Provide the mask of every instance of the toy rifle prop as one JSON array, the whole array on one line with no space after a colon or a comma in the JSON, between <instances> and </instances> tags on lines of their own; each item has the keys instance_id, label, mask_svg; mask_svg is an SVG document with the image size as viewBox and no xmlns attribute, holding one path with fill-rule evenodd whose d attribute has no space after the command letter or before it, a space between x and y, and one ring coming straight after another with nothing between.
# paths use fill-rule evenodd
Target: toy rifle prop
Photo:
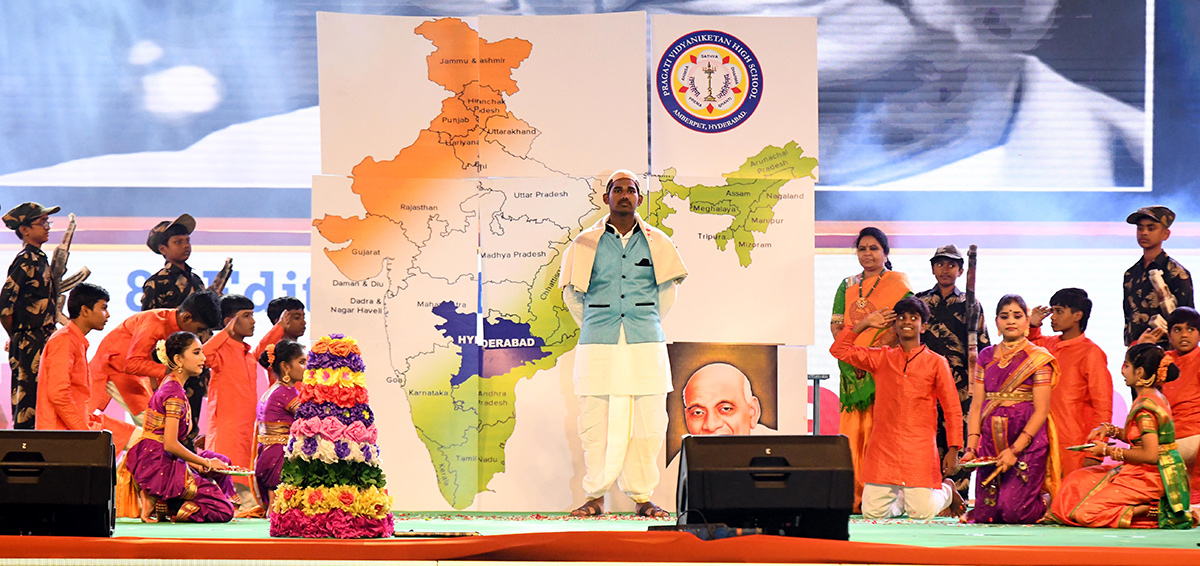
<instances>
[{"instance_id":1,"label":"toy rifle prop","mask_svg":"<svg viewBox=\"0 0 1200 566\"><path fill-rule=\"evenodd\" d=\"M67 263L69 257L70 247L76 227L75 215L70 213L68 226L61 242L55 249L51 262L51 276L56 285L58 295L56 299L56 312L61 321L67 321L66 306L68 293L77 285L87 279L90 275L90 271L86 266L70 276L65 276Z\"/></svg>"},{"instance_id":2,"label":"toy rifle prop","mask_svg":"<svg viewBox=\"0 0 1200 566\"><path fill-rule=\"evenodd\" d=\"M980 313L976 307L977 302L975 297L977 245L971 244L968 251L968 265L966 279L965 301L967 329L967 355L968 373L975 367L978 351L978 328Z\"/></svg>"},{"instance_id":3,"label":"toy rifle prop","mask_svg":"<svg viewBox=\"0 0 1200 566\"><path fill-rule=\"evenodd\" d=\"M223 294L227 282L232 272L232 258L227 258L223 266L219 271L208 288L219 296Z\"/></svg>"},{"instance_id":4,"label":"toy rifle prop","mask_svg":"<svg viewBox=\"0 0 1200 566\"><path fill-rule=\"evenodd\" d=\"M1160 328L1164 330L1168 330L1167 324L1164 317L1169 316L1176 307L1178 302L1164 281L1162 271L1157 269L1153 269L1148 272L1148 277L1154 290L1158 296L1161 314L1157 314L1150 320L1150 328Z\"/></svg>"}]
</instances>

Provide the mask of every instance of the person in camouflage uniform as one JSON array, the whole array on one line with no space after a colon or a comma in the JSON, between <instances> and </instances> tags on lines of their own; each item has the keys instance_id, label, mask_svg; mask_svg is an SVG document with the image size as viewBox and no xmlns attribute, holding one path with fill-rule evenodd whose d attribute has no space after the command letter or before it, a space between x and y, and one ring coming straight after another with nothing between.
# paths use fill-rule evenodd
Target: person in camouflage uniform
<instances>
[{"instance_id":1,"label":"person in camouflage uniform","mask_svg":"<svg viewBox=\"0 0 1200 566\"><path fill-rule=\"evenodd\" d=\"M49 216L59 211L60 207L47 208L35 202L25 202L9 211L3 217L4 225L15 232L25 245L10 265L7 278L0 293L0 321L9 337L8 348L12 379L11 397L14 429L35 429L38 368L43 347L56 328L57 283L52 276L49 260L40 247L48 241L51 225Z\"/></svg>"},{"instance_id":2,"label":"person in camouflage uniform","mask_svg":"<svg viewBox=\"0 0 1200 566\"><path fill-rule=\"evenodd\" d=\"M969 414L970 402L970 385L967 346L968 325L965 293L956 287L956 281L963 273L964 260L957 247L952 244L938 248L930 260L932 272L938 282L933 288L917 293L916 297L926 303L930 310L930 318L921 337L921 342L935 352L945 357L950 367L964 415ZM975 310L979 313L977 325L977 342L979 350L991 345L980 301L975 300ZM965 467L952 476L958 491L965 498L968 491L971 471ZM947 450L946 425L944 416L939 406L938 416L937 444L942 455ZM965 420L962 424L965 433Z\"/></svg>"},{"instance_id":3,"label":"person in camouflage uniform","mask_svg":"<svg viewBox=\"0 0 1200 566\"><path fill-rule=\"evenodd\" d=\"M195 230L195 219L188 214L183 214L173 221L164 220L150 230L147 240L147 246L166 260L165 266L145 281L140 305L143 311L158 308L177 308L190 294L206 289L202 278L194 272L186 262L191 253L190 234Z\"/></svg>"},{"instance_id":4,"label":"person in camouflage uniform","mask_svg":"<svg viewBox=\"0 0 1200 566\"><path fill-rule=\"evenodd\" d=\"M1127 347L1137 342L1146 330L1154 330L1150 322L1156 314L1166 319L1168 313L1163 311L1160 299L1151 282L1150 272L1158 269L1167 288L1175 298L1176 307L1195 307L1193 285L1188 270L1177 261L1169 257L1163 249L1163 244L1170 236L1170 228L1176 217L1175 213L1165 206L1151 206L1141 208L1128 216L1126 222L1137 226L1136 234L1138 243L1143 250L1143 256L1125 272L1123 282L1124 342ZM1165 327L1154 336L1160 346L1167 350L1171 349Z\"/></svg>"}]
</instances>

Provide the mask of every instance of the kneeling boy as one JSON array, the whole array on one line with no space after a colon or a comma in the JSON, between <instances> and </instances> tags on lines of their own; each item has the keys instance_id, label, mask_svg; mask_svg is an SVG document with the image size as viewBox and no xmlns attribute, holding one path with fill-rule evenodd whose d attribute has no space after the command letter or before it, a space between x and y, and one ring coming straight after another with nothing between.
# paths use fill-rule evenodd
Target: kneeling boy
<instances>
[{"instance_id":1,"label":"kneeling boy","mask_svg":"<svg viewBox=\"0 0 1200 566\"><path fill-rule=\"evenodd\" d=\"M884 519L906 514L913 519L928 519L949 508L956 516L965 510L952 482L943 478L954 473L963 441L961 427L947 427L947 452L940 468L938 462L936 405L940 404L948 422L961 422L962 416L954 381L946 359L921 343L920 336L929 317L928 307L919 299L909 297L898 302L892 310L876 311L854 326L843 329L829 351L834 357L873 374L876 382L875 426L866 448L862 468L863 481L862 510L865 519ZM883 329L891 325L899 338L899 347L866 348L854 345L856 336L868 328Z\"/></svg>"}]
</instances>

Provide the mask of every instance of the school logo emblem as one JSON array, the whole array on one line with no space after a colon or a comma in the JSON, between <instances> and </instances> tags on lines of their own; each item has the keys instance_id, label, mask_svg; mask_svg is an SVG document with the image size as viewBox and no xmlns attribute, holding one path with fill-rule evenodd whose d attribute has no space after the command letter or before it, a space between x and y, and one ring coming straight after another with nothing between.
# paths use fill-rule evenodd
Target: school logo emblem
<instances>
[{"instance_id":1,"label":"school logo emblem","mask_svg":"<svg viewBox=\"0 0 1200 566\"><path fill-rule=\"evenodd\" d=\"M673 42L663 54L656 71L656 92L669 115L685 127L702 133L717 133L729 130L742 124L752 115L761 99L763 84L761 68L755 56L748 46L734 36L719 31L703 30L690 33Z\"/></svg>"}]
</instances>

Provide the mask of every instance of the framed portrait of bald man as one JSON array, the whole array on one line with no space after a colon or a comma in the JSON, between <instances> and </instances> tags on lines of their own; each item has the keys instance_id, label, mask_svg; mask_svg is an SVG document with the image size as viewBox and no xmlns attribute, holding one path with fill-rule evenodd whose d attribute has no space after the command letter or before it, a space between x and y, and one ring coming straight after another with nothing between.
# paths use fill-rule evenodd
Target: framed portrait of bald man
<instances>
[{"instance_id":1,"label":"framed portrait of bald man","mask_svg":"<svg viewBox=\"0 0 1200 566\"><path fill-rule=\"evenodd\" d=\"M775 434L778 428L778 346L713 343L677 343L667 345L674 389L667 397L668 425L666 443L667 462L672 461L681 449L684 434L703 435L744 435Z\"/></svg>"}]
</instances>

